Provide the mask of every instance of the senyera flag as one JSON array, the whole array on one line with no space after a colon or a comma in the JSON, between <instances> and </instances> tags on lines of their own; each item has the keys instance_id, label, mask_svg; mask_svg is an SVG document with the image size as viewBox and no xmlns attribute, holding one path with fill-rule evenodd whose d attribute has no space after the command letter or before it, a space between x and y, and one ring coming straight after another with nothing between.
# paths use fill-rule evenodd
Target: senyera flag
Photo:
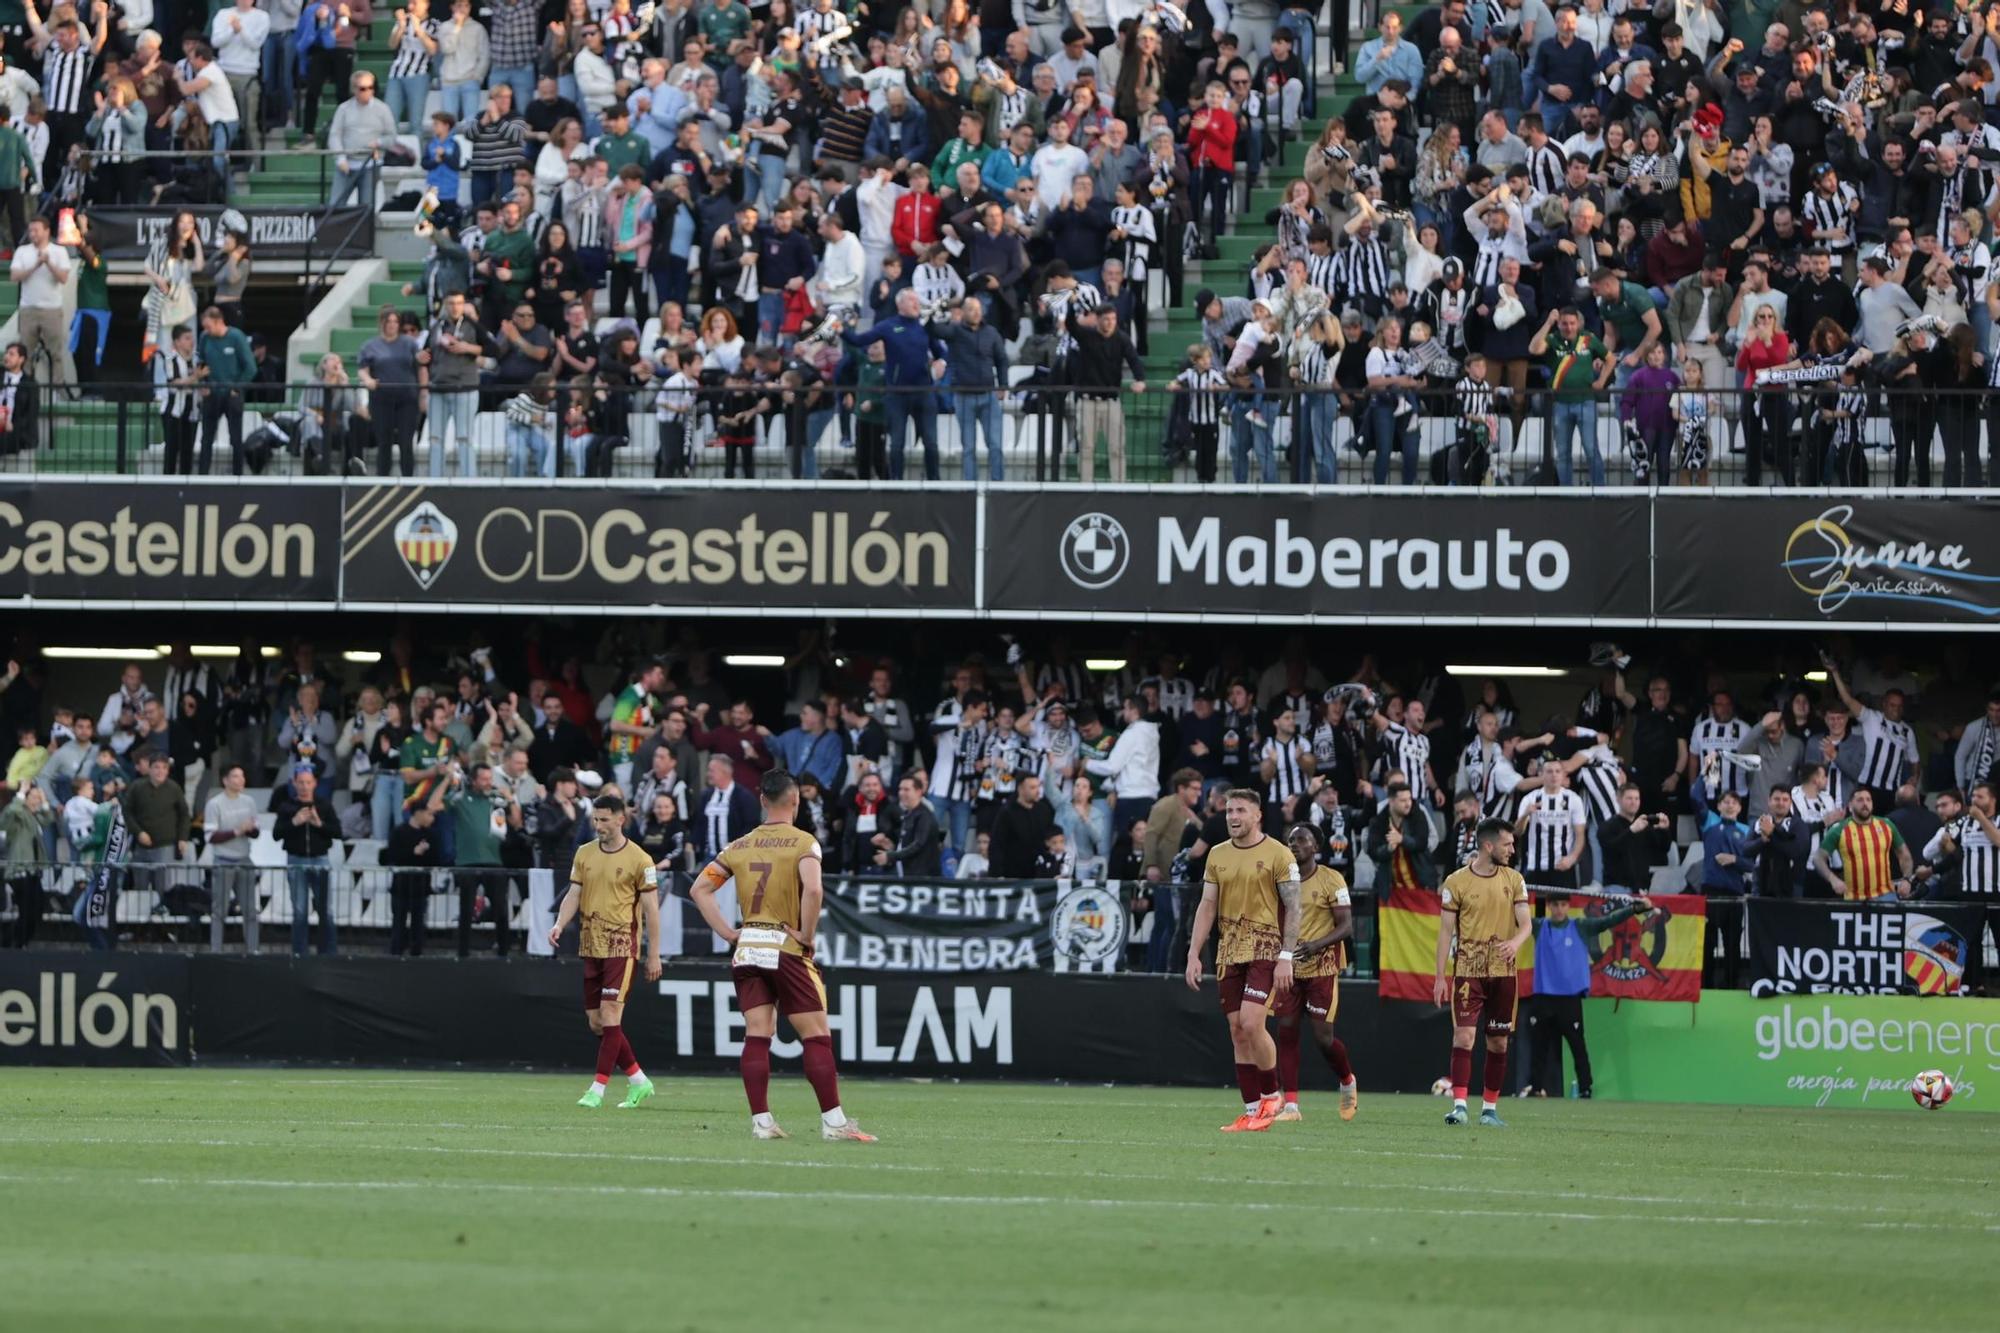
<instances>
[{"instance_id":1,"label":"senyera flag","mask_svg":"<svg viewBox=\"0 0 2000 1333\"><path fill-rule=\"evenodd\" d=\"M1697 895L1650 895L1653 911L1625 920L1607 931L1592 931L1588 925L1593 904L1621 904L1625 899L1578 895L1570 900L1591 956L1591 993L1593 997L1692 1002L1699 998L1706 900ZM1395 888L1378 912L1379 993L1383 998L1433 1002L1435 957L1441 917L1437 893L1419 888ZM1533 937L1519 954L1519 996L1533 994Z\"/></svg>"}]
</instances>

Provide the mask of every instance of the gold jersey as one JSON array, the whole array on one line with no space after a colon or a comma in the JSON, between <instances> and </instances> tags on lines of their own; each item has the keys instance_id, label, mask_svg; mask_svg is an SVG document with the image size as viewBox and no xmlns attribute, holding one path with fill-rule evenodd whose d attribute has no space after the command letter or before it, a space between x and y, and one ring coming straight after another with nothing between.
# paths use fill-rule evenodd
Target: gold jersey
<instances>
[{"instance_id":1,"label":"gold jersey","mask_svg":"<svg viewBox=\"0 0 2000 1333\"><path fill-rule=\"evenodd\" d=\"M1282 882L1299 883L1297 862L1283 842L1262 834L1257 842L1245 848L1228 841L1208 852L1204 883L1216 885L1219 934L1216 958L1218 966L1277 959L1282 939L1282 917L1278 886Z\"/></svg>"},{"instance_id":2,"label":"gold jersey","mask_svg":"<svg viewBox=\"0 0 2000 1333\"><path fill-rule=\"evenodd\" d=\"M807 859L820 859L822 852L813 834L789 824L764 824L730 844L715 860L734 879L742 925L802 929L802 881L799 868ZM781 947L785 953L803 954L803 949L788 936Z\"/></svg>"},{"instance_id":3,"label":"gold jersey","mask_svg":"<svg viewBox=\"0 0 2000 1333\"><path fill-rule=\"evenodd\" d=\"M1514 908L1529 901L1523 876L1512 868L1500 867L1490 876L1479 876L1468 865L1447 877L1441 887L1441 907L1457 914L1457 936L1454 975L1462 977L1490 977L1515 976L1517 963L1503 956L1498 945L1518 932Z\"/></svg>"},{"instance_id":4,"label":"gold jersey","mask_svg":"<svg viewBox=\"0 0 2000 1333\"><path fill-rule=\"evenodd\" d=\"M1350 907L1349 887L1340 872L1327 865L1319 865L1312 874L1301 880L1301 920L1298 938L1301 942L1319 938L1334 931L1337 923L1336 909ZM1338 975L1345 967L1348 943L1344 940L1295 965L1295 976L1302 978Z\"/></svg>"},{"instance_id":5,"label":"gold jersey","mask_svg":"<svg viewBox=\"0 0 2000 1333\"><path fill-rule=\"evenodd\" d=\"M573 859L571 883L579 887L579 955L588 958L616 958L637 957L639 950L642 895L657 891L657 873L651 858L635 843L628 840L616 852L606 853L595 839L578 849Z\"/></svg>"}]
</instances>

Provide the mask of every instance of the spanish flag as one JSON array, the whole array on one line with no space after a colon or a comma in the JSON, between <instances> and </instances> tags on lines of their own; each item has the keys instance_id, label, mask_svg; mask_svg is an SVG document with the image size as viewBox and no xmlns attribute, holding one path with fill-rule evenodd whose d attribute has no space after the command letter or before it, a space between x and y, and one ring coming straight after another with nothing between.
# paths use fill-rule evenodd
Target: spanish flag
<instances>
[{"instance_id":1,"label":"spanish flag","mask_svg":"<svg viewBox=\"0 0 2000 1333\"><path fill-rule=\"evenodd\" d=\"M1594 997L1694 1003L1700 999L1706 900L1700 895L1650 895L1653 911L1625 920L1607 931L1593 932L1586 927L1585 937L1592 959L1590 994ZM1572 899L1572 911L1585 913L1582 919L1587 923L1590 899ZM1739 918L1726 922L1734 928Z\"/></svg>"},{"instance_id":2,"label":"spanish flag","mask_svg":"<svg viewBox=\"0 0 2000 1333\"><path fill-rule=\"evenodd\" d=\"M1378 992L1381 997L1430 1003L1434 1000L1435 957L1441 917L1438 892L1414 887L1395 887L1379 909L1377 917L1379 974ZM1518 957L1519 996L1524 997L1532 992L1532 937Z\"/></svg>"}]
</instances>

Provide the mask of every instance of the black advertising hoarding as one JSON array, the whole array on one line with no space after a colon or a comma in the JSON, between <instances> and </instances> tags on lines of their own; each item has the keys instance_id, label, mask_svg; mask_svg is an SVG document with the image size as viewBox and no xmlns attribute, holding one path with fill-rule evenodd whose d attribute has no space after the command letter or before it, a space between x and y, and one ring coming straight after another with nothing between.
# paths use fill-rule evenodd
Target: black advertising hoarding
<instances>
[{"instance_id":1,"label":"black advertising hoarding","mask_svg":"<svg viewBox=\"0 0 2000 1333\"><path fill-rule=\"evenodd\" d=\"M1063 488L1036 492L1005 490L988 492L987 533L1006 534L1006 548L987 568L986 607L996 613L1052 611L1111 617L1334 619L1473 617L1486 621L1581 620L1643 624L1650 611L1646 498L1642 496L1515 496L1302 492L1079 491Z\"/></svg>"},{"instance_id":2,"label":"black advertising hoarding","mask_svg":"<svg viewBox=\"0 0 2000 1333\"><path fill-rule=\"evenodd\" d=\"M1932 902L1840 905L1757 897L1749 903L1749 946L1750 992L1756 995L1819 993L1957 995L1977 991L1982 975L1984 905Z\"/></svg>"},{"instance_id":3,"label":"black advertising hoarding","mask_svg":"<svg viewBox=\"0 0 2000 1333\"><path fill-rule=\"evenodd\" d=\"M257 601L332 604L337 596L341 535L337 520L338 487L305 482L152 484L94 479L70 481L0 481L0 598L168 603Z\"/></svg>"},{"instance_id":4,"label":"black advertising hoarding","mask_svg":"<svg viewBox=\"0 0 2000 1333\"><path fill-rule=\"evenodd\" d=\"M12 951L0 954L0 1065L183 1065L189 1063L193 1008L190 961L187 957L128 953L39 953Z\"/></svg>"},{"instance_id":5,"label":"black advertising hoarding","mask_svg":"<svg viewBox=\"0 0 2000 1333\"><path fill-rule=\"evenodd\" d=\"M1118 883L1082 885L1066 881L924 881L861 876L836 878L828 887L816 945L816 957L824 966L872 971L971 972L1004 971L1119 971L1129 933L1128 892Z\"/></svg>"},{"instance_id":6,"label":"black advertising hoarding","mask_svg":"<svg viewBox=\"0 0 2000 1333\"><path fill-rule=\"evenodd\" d=\"M667 606L722 610L828 610L968 614L975 604L976 498L970 491L868 490L842 487L638 490L600 486L419 486L392 484L350 486L345 493L343 601L361 605Z\"/></svg>"},{"instance_id":7,"label":"black advertising hoarding","mask_svg":"<svg viewBox=\"0 0 2000 1333\"><path fill-rule=\"evenodd\" d=\"M237 208L202 206L180 209L90 209L94 241L106 258L147 258L155 244L164 239L178 211L193 213L199 234L209 254L217 251L224 228L247 235L249 244L260 259L324 259L336 254L371 255L374 249L374 215L370 209L355 207L333 209L305 205L293 207Z\"/></svg>"},{"instance_id":8,"label":"black advertising hoarding","mask_svg":"<svg viewBox=\"0 0 2000 1333\"><path fill-rule=\"evenodd\" d=\"M830 1032L844 1073L878 1076L1048 1080L1218 1086L1229 1084L1232 1056L1212 981L1190 992L1179 976L870 973L828 968L825 974ZM587 1068L597 1049L578 1010L582 971L573 958L556 963L345 958L294 960L198 955L192 958L199 1059ZM725 968L676 965L651 986L635 984L623 1021L647 1068L733 1073L745 1027ZM1433 1007L1378 1003L1373 982L1342 986L1339 1027L1369 1088L1424 1093L1449 1062L1448 1016ZM1332 1089L1323 1061L1309 1057L1301 1068L1308 1088ZM772 1052L789 1069L801 1050L783 1024Z\"/></svg>"},{"instance_id":9,"label":"black advertising hoarding","mask_svg":"<svg viewBox=\"0 0 2000 1333\"><path fill-rule=\"evenodd\" d=\"M1662 620L1752 620L1821 623L2000 624L2000 498L1759 496L1659 497L1654 522L1658 568L1656 616Z\"/></svg>"}]
</instances>

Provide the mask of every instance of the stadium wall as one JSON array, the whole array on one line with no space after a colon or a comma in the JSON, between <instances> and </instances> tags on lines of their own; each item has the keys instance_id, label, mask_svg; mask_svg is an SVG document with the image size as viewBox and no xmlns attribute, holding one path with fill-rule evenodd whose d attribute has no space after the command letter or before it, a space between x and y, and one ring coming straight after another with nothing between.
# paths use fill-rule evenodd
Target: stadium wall
<instances>
[{"instance_id":1,"label":"stadium wall","mask_svg":"<svg viewBox=\"0 0 2000 1333\"><path fill-rule=\"evenodd\" d=\"M289 1061L370 1065L571 1068L589 1054L582 1013L582 970L575 960L515 964L368 958L307 959L34 952L0 956L0 1064L144 1065L223 1061ZM864 1075L1212 1086L1226 1081L1232 1062L1212 983L1193 993L1177 978L1048 973L966 974L848 972L827 977L830 1022L842 1067ZM631 1000L624 1023L650 1068L733 1072L744 1029L727 971L717 966L675 966ZM1354 1058L1378 1090L1425 1091L1441 1070L1449 1038L1444 1016L1429 1006L1379 1003L1371 982L1342 986L1340 1016ZM1325 1067L1308 1060L1308 1085L1332 1090ZM787 1038L774 1048L781 1059L797 1058L800 1048Z\"/></svg>"}]
</instances>

